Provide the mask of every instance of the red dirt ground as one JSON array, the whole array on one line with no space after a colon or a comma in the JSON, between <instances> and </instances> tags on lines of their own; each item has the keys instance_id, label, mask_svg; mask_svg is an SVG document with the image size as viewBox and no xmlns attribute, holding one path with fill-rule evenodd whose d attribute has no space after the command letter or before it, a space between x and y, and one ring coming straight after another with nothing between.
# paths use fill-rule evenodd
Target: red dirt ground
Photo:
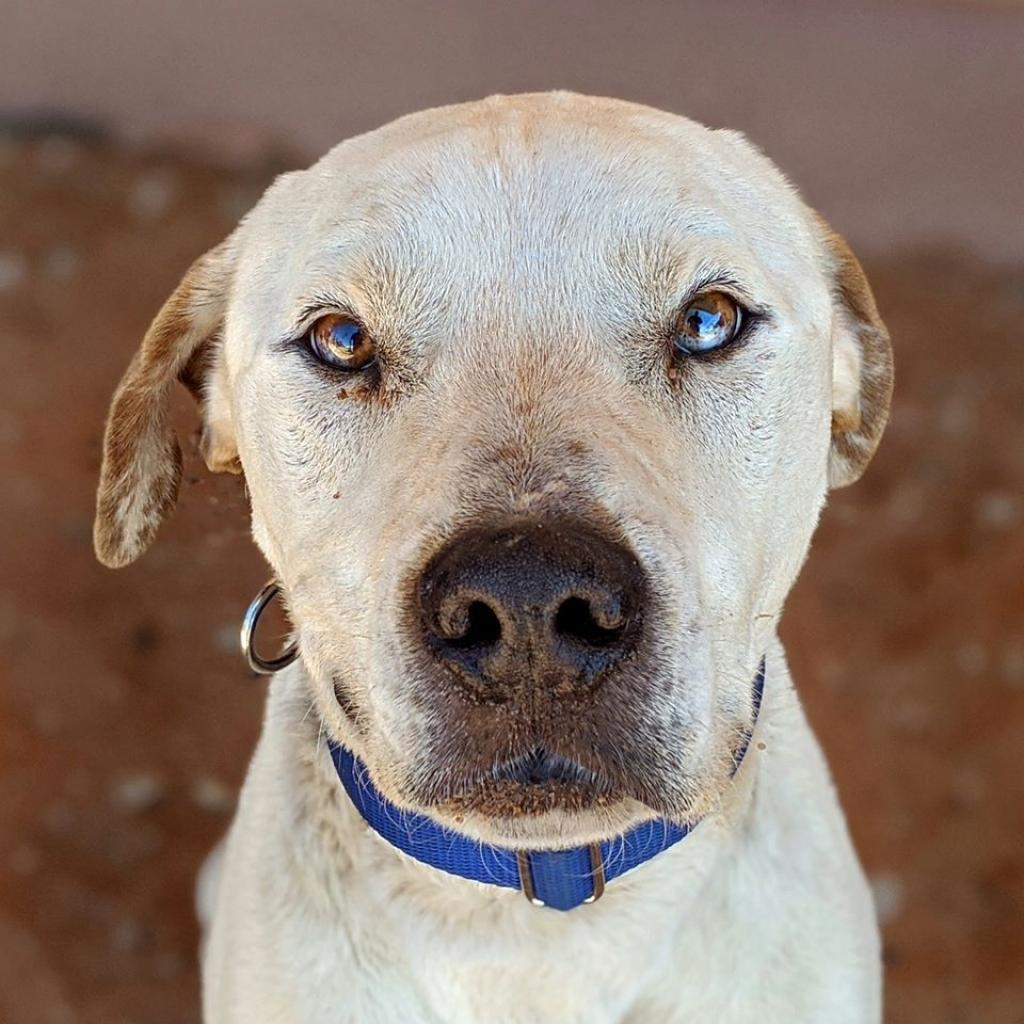
<instances>
[{"instance_id":1,"label":"red dirt ground","mask_svg":"<svg viewBox=\"0 0 1024 1024\"><path fill-rule=\"evenodd\" d=\"M229 174L164 158L49 138L0 144L0 335L6 370L0 380L0 448L4 485L0 514L0 984L0 1019L8 1024L175 1024L198 1020L192 883L200 859L224 829L259 726L263 687L249 678L234 648L239 613L267 573L247 536L244 497L236 479L209 477L190 452L181 506L145 559L117 574L94 563L89 534L101 428L110 392L150 318L193 257L224 236L265 185L269 168ZM888 1018L893 1024L1023 1024L1024 1015L1024 785L1020 763L1024 721L1024 380L1020 350L1024 272L991 271L955 254L908 253L868 269L897 348L898 388L892 423L876 462L860 485L835 495L786 614L784 632L795 675L829 757L885 922ZM192 415L183 399L179 419L189 433Z\"/></svg>"}]
</instances>

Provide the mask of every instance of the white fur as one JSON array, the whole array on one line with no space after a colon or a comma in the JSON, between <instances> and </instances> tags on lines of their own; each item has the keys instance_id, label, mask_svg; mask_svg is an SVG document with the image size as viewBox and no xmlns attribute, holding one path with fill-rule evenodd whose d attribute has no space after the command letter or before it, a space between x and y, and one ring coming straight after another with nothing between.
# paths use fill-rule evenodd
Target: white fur
<instances>
[{"instance_id":1,"label":"white fur","mask_svg":"<svg viewBox=\"0 0 1024 1024\"><path fill-rule=\"evenodd\" d=\"M412 861L368 830L341 789L323 742L308 717L308 685L299 666L277 677L272 684L265 726L229 837L203 975L205 1021L212 1023L304 1024L328 1020L335 1024L547 1024L673 1024L699 1020L727 1024L864 1024L880 1020L879 943L870 895L850 843L824 761L795 696L781 650L774 644L768 662L764 706L748 757L721 809L675 847L612 883L599 903L566 913L534 908L518 893L451 877Z\"/></svg>"},{"instance_id":2,"label":"white fur","mask_svg":"<svg viewBox=\"0 0 1024 1024\"><path fill-rule=\"evenodd\" d=\"M205 449L214 468L243 468L251 497L254 535L286 593L303 661L273 680L264 729L223 856L204 873L201 901L210 923L203 961L206 1024L528 1024L662 1024L697 1020L726 1024L872 1024L880 1019L880 950L870 900L821 755L798 704L775 633L783 603L803 562L828 486L830 450L840 466L837 482L854 480L877 442L888 401L887 341L867 289L852 254L836 259L821 224L772 164L739 136L627 103L556 94L493 99L419 114L342 144L309 170L280 178L232 237L223 339L205 384ZM658 667L610 703L608 683L595 698L615 739L599 746L644 779L643 794L602 809L504 818L422 804L425 782L450 774L473 745L473 731L436 698L447 681L418 654L403 601L425 560L468 520L557 514L571 505L613 522L643 564L657 596ZM610 885L599 903L564 914L532 907L519 894L450 877L405 858L368 830L343 793L325 750L325 734L353 748L388 797L482 840L530 848L594 842L658 814L705 821L683 842ZM722 360L690 360L676 373L668 344L680 305L716 271L766 315L758 332ZM318 372L292 343L318 314L353 309L380 344L384 367L378 390ZM767 651L765 703L746 762L730 782L730 749L751 718L751 679Z\"/></svg>"}]
</instances>

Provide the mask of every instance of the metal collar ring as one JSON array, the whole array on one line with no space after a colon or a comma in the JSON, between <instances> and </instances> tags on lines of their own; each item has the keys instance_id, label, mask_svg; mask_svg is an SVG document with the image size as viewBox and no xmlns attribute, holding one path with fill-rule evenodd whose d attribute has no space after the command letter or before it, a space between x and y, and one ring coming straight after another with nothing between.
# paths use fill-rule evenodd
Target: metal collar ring
<instances>
[{"instance_id":1,"label":"metal collar ring","mask_svg":"<svg viewBox=\"0 0 1024 1024\"><path fill-rule=\"evenodd\" d=\"M293 640L276 658L266 659L255 650L255 634L258 623L268 604L281 593L281 586L274 580L270 580L259 592L247 608L243 618L240 634L241 650L249 666L255 673L263 675L272 675L291 664L298 656L298 643Z\"/></svg>"}]
</instances>

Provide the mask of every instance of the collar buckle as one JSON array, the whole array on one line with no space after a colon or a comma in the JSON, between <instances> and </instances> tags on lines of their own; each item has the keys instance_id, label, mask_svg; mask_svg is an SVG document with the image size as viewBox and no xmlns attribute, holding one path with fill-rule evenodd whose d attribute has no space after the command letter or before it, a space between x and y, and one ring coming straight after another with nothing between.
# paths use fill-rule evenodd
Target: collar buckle
<instances>
[{"instance_id":1,"label":"collar buckle","mask_svg":"<svg viewBox=\"0 0 1024 1024\"><path fill-rule=\"evenodd\" d=\"M594 842L588 846L591 873L592 893L581 901L585 905L596 903L604 893L606 880L603 856L600 843ZM521 890L530 904L537 907L546 907L546 903L538 894L535 887L530 862L530 854L523 850L517 850L516 858Z\"/></svg>"}]
</instances>

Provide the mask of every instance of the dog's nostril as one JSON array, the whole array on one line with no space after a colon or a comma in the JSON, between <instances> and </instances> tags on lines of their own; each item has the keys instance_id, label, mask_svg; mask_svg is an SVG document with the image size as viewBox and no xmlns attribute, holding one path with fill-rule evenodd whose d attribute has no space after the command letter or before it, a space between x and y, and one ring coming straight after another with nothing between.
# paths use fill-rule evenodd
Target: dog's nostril
<instances>
[{"instance_id":1,"label":"dog's nostril","mask_svg":"<svg viewBox=\"0 0 1024 1024\"><path fill-rule=\"evenodd\" d=\"M429 654L447 669L445 678L452 679L475 700L501 704L533 691L559 696L591 695L602 678L624 658L640 649L647 585L642 568L629 548L584 522L569 520L540 521L527 519L458 533L424 567L418 579L419 626Z\"/></svg>"},{"instance_id":2,"label":"dog's nostril","mask_svg":"<svg viewBox=\"0 0 1024 1024\"><path fill-rule=\"evenodd\" d=\"M484 648L496 646L501 637L501 623L495 611L483 601L472 601L466 609L463 618L464 626L458 635L450 637L448 641L451 646L458 648Z\"/></svg>"},{"instance_id":3,"label":"dog's nostril","mask_svg":"<svg viewBox=\"0 0 1024 1024\"><path fill-rule=\"evenodd\" d=\"M574 596L565 600L557 610L554 625L555 634L560 637L593 647L605 647L618 642L627 623L627 617L619 601L611 599L596 606L584 598Z\"/></svg>"}]
</instances>

